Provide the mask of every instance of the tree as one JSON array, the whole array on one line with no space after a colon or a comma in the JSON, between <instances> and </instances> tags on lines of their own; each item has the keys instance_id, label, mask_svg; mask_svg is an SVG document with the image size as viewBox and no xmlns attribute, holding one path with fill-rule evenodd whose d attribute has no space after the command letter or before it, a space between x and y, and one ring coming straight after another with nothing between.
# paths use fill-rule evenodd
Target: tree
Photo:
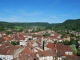
<instances>
[{"instance_id":1,"label":"tree","mask_svg":"<svg viewBox=\"0 0 80 60\"><path fill-rule=\"evenodd\" d=\"M42 36L47 37L45 36L50 36L50 33L47 32Z\"/></svg>"},{"instance_id":2,"label":"tree","mask_svg":"<svg viewBox=\"0 0 80 60\"><path fill-rule=\"evenodd\" d=\"M69 45L69 41L68 40L64 40L66 41L63 41L64 46L65 45Z\"/></svg>"},{"instance_id":3,"label":"tree","mask_svg":"<svg viewBox=\"0 0 80 60\"><path fill-rule=\"evenodd\" d=\"M33 34L32 37L35 37L35 34Z\"/></svg>"},{"instance_id":4,"label":"tree","mask_svg":"<svg viewBox=\"0 0 80 60\"><path fill-rule=\"evenodd\" d=\"M70 46L73 52L73 54L77 54L77 50L75 45L73 44L71 45Z\"/></svg>"},{"instance_id":5,"label":"tree","mask_svg":"<svg viewBox=\"0 0 80 60\"><path fill-rule=\"evenodd\" d=\"M21 43L19 41L15 42L17 41L11 41L11 44L15 46L15 45L19 45Z\"/></svg>"},{"instance_id":6,"label":"tree","mask_svg":"<svg viewBox=\"0 0 80 60\"><path fill-rule=\"evenodd\" d=\"M17 40L16 45L19 45L21 43L18 41Z\"/></svg>"},{"instance_id":7,"label":"tree","mask_svg":"<svg viewBox=\"0 0 80 60\"><path fill-rule=\"evenodd\" d=\"M79 44L77 39L76 42L76 48L79 49Z\"/></svg>"},{"instance_id":8,"label":"tree","mask_svg":"<svg viewBox=\"0 0 80 60\"><path fill-rule=\"evenodd\" d=\"M80 50L77 51L77 56L80 56Z\"/></svg>"},{"instance_id":9,"label":"tree","mask_svg":"<svg viewBox=\"0 0 80 60\"><path fill-rule=\"evenodd\" d=\"M25 33L28 33L28 30L25 30Z\"/></svg>"},{"instance_id":10,"label":"tree","mask_svg":"<svg viewBox=\"0 0 80 60\"><path fill-rule=\"evenodd\" d=\"M80 26L79 28L80 24L80 19L74 19L76 20L70 19L68 20L67 20L64 22L55 27L56 28L58 29L56 30L64 29L77 31L79 32L80 30Z\"/></svg>"},{"instance_id":11,"label":"tree","mask_svg":"<svg viewBox=\"0 0 80 60\"><path fill-rule=\"evenodd\" d=\"M10 31L5 31L6 34L8 35L14 33Z\"/></svg>"},{"instance_id":12,"label":"tree","mask_svg":"<svg viewBox=\"0 0 80 60\"><path fill-rule=\"evenodd\" d=\"M62 34L61 38L62 38L66 35L65 32L61 32L61 36Z\"/></svg>"},{"instance_id":13,"label":"tree","mask_svg":"<svg viewBox=\"0 0 80 60\"><path fill-rule=\"evenodd\" d=\"M21 28L20 27L19 32L22 32L24 30Z\"/></svg>"},{"instance_id":14,"label":"tree","mask_svg":"<svg viewBox=\"0 0 80 60\"><path fill-rule=\"evenodd\" d=\"M79 40L80 38L80 36L76 36L76 39Z\"/></svg>"},{"instance_id":15,"label":"tree","mask_svg":"<svg viewBox=\"0 0 80 60\"><path fill-rule=\"evenodd\" d=\"M15 41L11 41L11 44L15 46L16 45Z\"/></svg>"},{"instance_id":16,"label":"tree","mask_svg":"<svg viewBox=\"0 0 80 60\"><path fill-rule=\"evenodd\" d=\"M29 40L32 40L32 38L29 38Z\"/></svg>"},{"instance_id":17,"label":"tree","mask_svg":"<svg viewBox=\"0 0 80 60\"><path fill-rule=\"evenodd\" d=\"M55 45L57 42L57 40L55 40L54 43Z\"/></svg>"},{"instance_id":18,"label":"tree","mask_svg":"<svg viewBox=\"0 0 80 60\"><path fill-rule=\"evenodd\" d=\"M75 44L76 46L76 41L77 40L71 39L69 43L70 45Z\"/></svg>"},{"instance_id":19,"label":"tree","mask_svg":"<svg viewBox=\"0 0 80 60\"><path fill-rule=\"evenodd\" d=\"M74 34L70 34L71 37L75 37L75 35Z\"/></svg>"},{"instance_id":20,"label":"tree","mask_svg":"<svg viewBox=\"0 0 80 60\"><path fill-rule=\"evenodd\" d=\"M3 31L4 30L3 26L0 26L0 31Z\"/></svg>"}]
</instances>

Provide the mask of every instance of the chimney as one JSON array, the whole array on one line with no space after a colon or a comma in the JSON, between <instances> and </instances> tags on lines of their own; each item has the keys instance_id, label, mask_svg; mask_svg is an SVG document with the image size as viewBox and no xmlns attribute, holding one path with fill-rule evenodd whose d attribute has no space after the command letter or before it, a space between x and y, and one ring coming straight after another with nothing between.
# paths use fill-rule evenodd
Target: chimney
<instances>
[{"instance_id":1,"label":"chimney","mask_svg":"<svg viewBox=\"0 0 80 60\"><path fill-rule=\"evenodd\" d=\"M44 51L44 44L45 42L43 36L42 38L42 48Z\"/></svg>"},{"instance_id":2,"label":"chimney","mask_svg":"<svg viewBox=\"0 0 80 60\"><path fill-rule=\"evenodd\" d=\"M45 42L43 40L43 46L42 47L44 51L44 44Z\"/></svg>"}]
</instances>

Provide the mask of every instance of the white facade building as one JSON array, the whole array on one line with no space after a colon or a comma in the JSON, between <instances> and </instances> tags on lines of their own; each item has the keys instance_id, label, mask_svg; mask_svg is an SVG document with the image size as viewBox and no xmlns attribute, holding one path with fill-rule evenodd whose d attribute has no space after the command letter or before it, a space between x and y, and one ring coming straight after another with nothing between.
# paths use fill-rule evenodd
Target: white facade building
<instances>
[{"instance_id":1,"label":"white facade building","mask_svg":"<svg viewBox=\"0 0 80 60\"><path fill-rule=\"evenodd\" d=\"M0 55L0 58L3 60L13 60L13 55Z\"/></svg>"},{"instance_id":2,"label":"white facade building","mask_svg":"<svg viewBox=\"0 0 80 60\"><path fill-rule=\"evenodd\" d=\"M20 41L20 45L25 46L26 46L27 42L23 41Z\"/></svg>"},{"instance_id":3,"label":"white facade building","mask_svg":"<svg viewBox=\"0 0 80 60\"><path fill-rule=\"evenodd\" d=\"M48 56L44 57L40 57L39 60L53 60L53 57L51 56Z\"/></svg>"}]
</instances>

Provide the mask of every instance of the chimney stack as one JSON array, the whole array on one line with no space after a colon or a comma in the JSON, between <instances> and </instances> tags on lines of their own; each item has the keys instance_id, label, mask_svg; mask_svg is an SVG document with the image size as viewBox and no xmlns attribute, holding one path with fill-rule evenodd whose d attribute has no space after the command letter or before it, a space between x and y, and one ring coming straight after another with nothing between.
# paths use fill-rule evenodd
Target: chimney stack
<instances>
[{"instance_id":1,"label":"chimney stack","mask_svg":"<svg viewBox=\"0 0 80 60\"><path fill-rule=\"evenodd\" d=\"M44 46L45 42L43 36L42 38L42 48L44 51Z\"/></svg>"},{"instance_id":2,"label":"chimney stack","mask_svg":"<svg viewBox=\"0 0 80 60\"><path fill-rule=\"evenodd\" d=\"M45 42L43 40L43 51L44 49L44 44Z\"/></svg>"}]
</instances>

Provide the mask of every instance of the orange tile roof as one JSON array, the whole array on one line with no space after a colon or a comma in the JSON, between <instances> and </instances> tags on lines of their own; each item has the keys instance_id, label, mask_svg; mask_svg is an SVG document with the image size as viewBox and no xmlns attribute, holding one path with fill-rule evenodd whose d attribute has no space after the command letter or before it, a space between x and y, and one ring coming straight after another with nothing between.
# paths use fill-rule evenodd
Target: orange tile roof
<instances>
[{"instance_id":1,"label":"orange tile roof","mask_svg":"<svg viewBox=\"0 0 80 60\"><path fill-rule=\"evenodd\" d=\"M49 48L55 49L55 45L54 44L49 42L47 46Z\"/></svg>"},{"instance_id":2,"label":"orange tile roof","mask_svg":"<svg viewBox=\"0 0 80 60\"><path fill-rule=\"evenodd\" d=\"M9 40L9 38L8 37L4 37L5 40Z\"/></svg>"},{"instance_id":3,"label":"orange tile roof","mask_svg":"<svg viewBox=\"0 0 80 60\"><path fill-rule=\"evenodd\" d=\"M0 54L5 55L7 55L8 51L9 51L10 47L5 47L1 52Z\"/></svg>"},{"instance_id":4,"label":"orange tile roof","mask_svg":"<svg viewBox=\"0 0 80 60\"><path fill-rule=\"evenodd\" d=\"M30 54L34 52L30 49L30 48L26 47L21 53L25 53Z\"/></svg>"}]
</instances>

